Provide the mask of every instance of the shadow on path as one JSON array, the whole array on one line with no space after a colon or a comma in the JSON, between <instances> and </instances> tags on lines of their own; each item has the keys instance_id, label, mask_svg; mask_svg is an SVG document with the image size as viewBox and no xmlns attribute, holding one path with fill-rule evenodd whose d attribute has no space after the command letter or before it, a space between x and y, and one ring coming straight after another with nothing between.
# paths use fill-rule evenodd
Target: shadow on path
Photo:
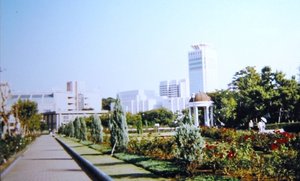
<instances>
[{"instance_id":1,"label":"shadow on path","mask_svg":"<svg viewBox=\"0 0 300 181\"><path fill-rule=\"evenodd\" d=\"M113 179L117 179L132 178L140 178L138 179L147 178L159 178L155 175L150 173L133 173L129 174L122 174L110 175Z\"/></svg>"},{"instance_id":2,"label":"shadow on path","mask_svg":"<svg viewBox=\"0 0 300 181\"><path fill-rule=\"evenodd\" d=\"M79 169L49 169L49 171L56 172L80 172L83 170Z\"/></svg>"},{"instance_id":3,"label":"shadow on path","mask_svg":"<svg viewBox=\"0 0 300 181\"><path fill-rule=\"evenodd\" d=\"M79 154L82 156L99 156L104 154L98 153L88 153L86 154Z\"/></svg>"},{"instance_id":4,"label":"shadow on path","mask_svg":"<svg viewBox=\"0 0 300 181\"><path fill-rule=\"evenodd\" d=\"M98 167L105 166L111 166L124 165L128 165L128 163L124 162L113 162L109 163L99 163L93 164L97 167L100 166Z\"/></svg>"},{"instance_id":5,"label":"shadow on path","mask_svg":"<svg viewBox=\"0 0 300 181\"><path fill-rule=\"evenodd\" d=\"M72 160L72 158L29 158L27 159L23 159L26 160Z\"/></svg>"}]
</instances>

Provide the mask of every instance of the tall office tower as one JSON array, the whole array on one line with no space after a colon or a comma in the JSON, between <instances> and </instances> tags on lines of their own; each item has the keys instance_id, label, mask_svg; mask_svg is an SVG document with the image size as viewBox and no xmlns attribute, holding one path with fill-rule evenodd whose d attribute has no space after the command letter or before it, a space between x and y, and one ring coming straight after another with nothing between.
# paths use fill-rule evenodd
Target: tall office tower
<instances>
[{"instance_id":1,"label":"tall office tower","mask_svg":"<svg viewBox=\"0 0 300 181\"><path fill-rule=\"evenodd\" d=\"M161 81L159 86L160 96L165 96L170 98L175 97L186 97L186 81L187 80L183 79L178 81L177 80L165 81Z\"/></svg>"},{"instance_id":2,"label":"tall office tower","mask_svg":"<svg viewBox=\"0 0 300 181\"><path fill-rule=\"evenodd\" d=\"M194 93L201 92L210 92L214 91L219 88L218 87L218 77L217 62L217 58L215 50L209 46L205 44L201 44L197 45L192 45L193 50L192 51L188 53L189 63L189 70L190 92L190 96Z\"/></svg>"}]
</instances>

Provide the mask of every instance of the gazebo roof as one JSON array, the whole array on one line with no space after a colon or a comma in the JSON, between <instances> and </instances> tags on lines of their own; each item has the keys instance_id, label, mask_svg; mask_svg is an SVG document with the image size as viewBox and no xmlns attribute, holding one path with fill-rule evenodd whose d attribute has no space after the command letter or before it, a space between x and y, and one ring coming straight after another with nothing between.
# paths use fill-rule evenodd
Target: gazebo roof
<instances>
[{"instance_id":1,"label":"gazebo roof","mask_svg":"<svg viewBox=\"0 0 300 181\"><path fill-rule=\"evenodd\" d=\"M200 92L198 93L196 93L194 98L191 98L189 102L202 102L211 101L211 97L209 97L206 93Z\"/></svg>"}]
</instances>

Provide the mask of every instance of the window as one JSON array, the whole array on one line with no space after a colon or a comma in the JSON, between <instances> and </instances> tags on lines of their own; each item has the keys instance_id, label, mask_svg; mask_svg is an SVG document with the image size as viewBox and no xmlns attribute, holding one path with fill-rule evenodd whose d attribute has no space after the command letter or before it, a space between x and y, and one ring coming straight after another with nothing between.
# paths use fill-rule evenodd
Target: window
<instances>
[{"instance_id":1,"label":"window","mask_svg":"<svg viewBox=\"0 0 300 181\"><path fill-rule=\"evenodd\" d=\"M30 95L21 95L20 98L23 99L29 99L30 97Z\"/></svg>"},{"instance_id":2,"label":"window","mask_svg":"<svg viewBox=\"0 0 300 181\"><path fill-rule=\"evenodd\" d=\"M42 95L40 94L36 95L38 94L34 95L32 95L32 98L42 98Z\"/></svg>"},{"instance_id":3,"label":"window","mask_svg":"<svg viewBox=\"0 0 300 181\"><path fill-rule=\"evenodd\" d=\"M52 94L46 94L45 93L44 98L53 98L55 96Z\"/></svg>"},{"instance_id":4,"label":"window","mask_svg":"<svg viewBox=\"0 0 300 181\"><path fill-rule=\"evenodd\" d=\"M17 95L12 95L12 99L16 99L20 96Z\"/></svg>"}]
</instances>

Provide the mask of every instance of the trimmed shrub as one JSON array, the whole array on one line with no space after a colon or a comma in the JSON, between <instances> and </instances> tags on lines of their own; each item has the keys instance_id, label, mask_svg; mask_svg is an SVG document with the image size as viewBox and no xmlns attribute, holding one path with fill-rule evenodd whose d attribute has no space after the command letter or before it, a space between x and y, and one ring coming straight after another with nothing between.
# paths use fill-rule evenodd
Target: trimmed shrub
<instances>
[{"instance_id":1,"label":"trimmed shrub","mask_svg":"<svg viewBox=\"0 0 300 181\"><path fill-rule=\"evenodd\" d=\"M195 173L196 169L202 161L203 157L203 155L202 148L203 150L205 144L203 138L200 133L200 130L194 126L188 124L184 124L178 128L176 132L175 139L175 141L177 145L176 155L178 160L182 163L185 168L186 172L191 175Z\"/></svg>"}]
</instances>

